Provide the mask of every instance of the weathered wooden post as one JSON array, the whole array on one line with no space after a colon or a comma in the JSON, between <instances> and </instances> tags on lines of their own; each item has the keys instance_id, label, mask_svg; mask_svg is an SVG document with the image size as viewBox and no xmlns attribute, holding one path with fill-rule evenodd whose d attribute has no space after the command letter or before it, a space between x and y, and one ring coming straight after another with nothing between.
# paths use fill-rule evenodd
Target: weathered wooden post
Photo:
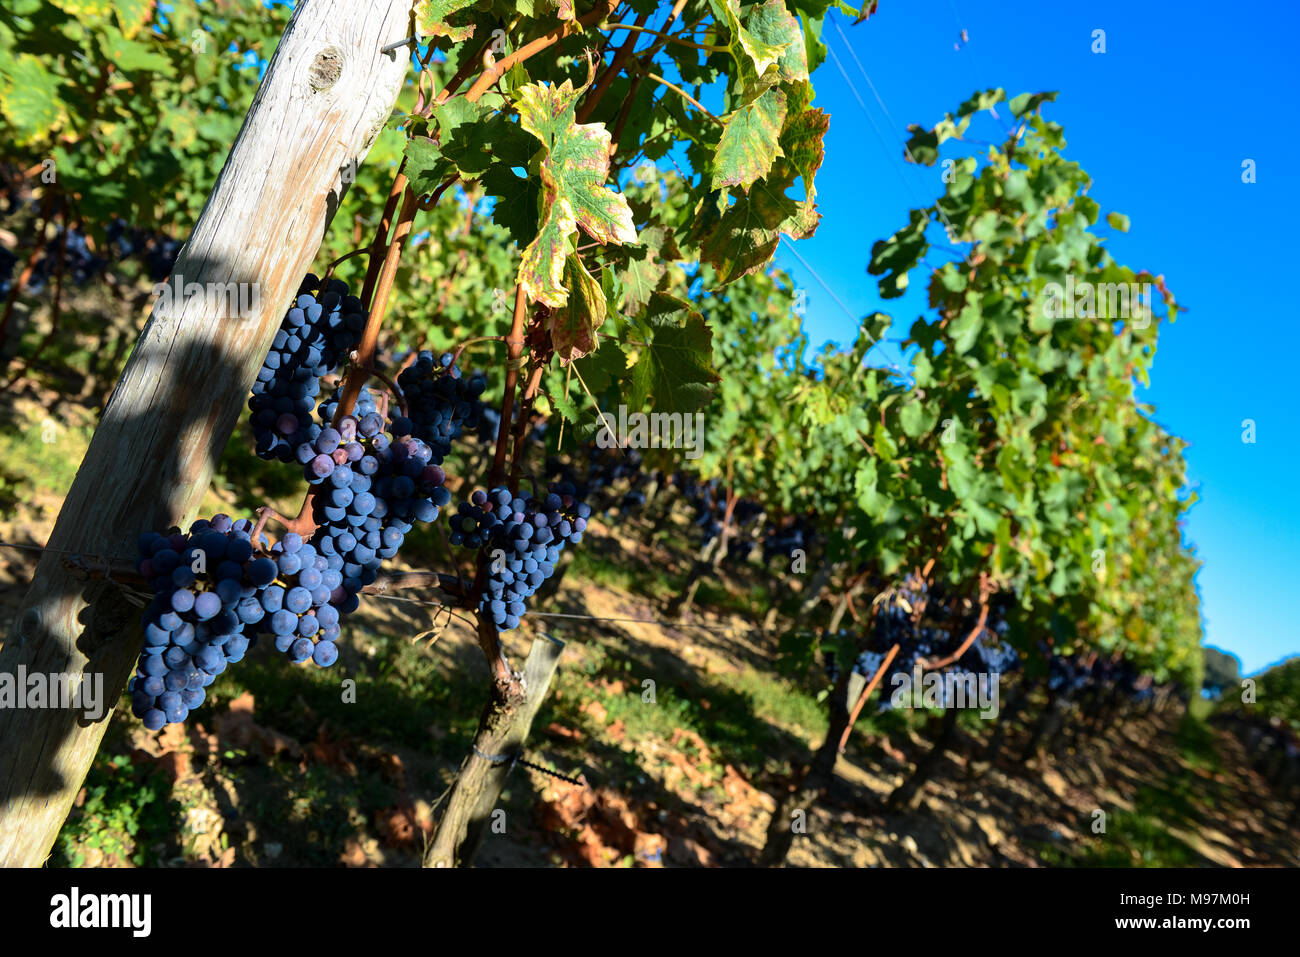
<instances>
[{"instance_id":1,"label":"weathered wooden post","mask_svg":"<svg viewBox=\"0 0 1300 957\"><path fill-rule=\"evenodd\" d=\"M507 699L495 683L472 746L461 767L424 863L426 867L464 866L470 864L477 853L507 777L528 736L534 718L549 689L564 643L544 635L534 640L524 666L522 699Z\"/></svg>"},{"instance_id":2,"label":"weathered wooden post","mask_svg":"<svg viewBox=\"0 0 1300 957\"><path fill-rule=\"evenodd\" d=\"M178 294L168 310L157 304L118 382L68 495L11 633L0 648L0 673L66 674L80 680L101 674L107 704L117 702L139 649L138 609L125 602L112 583L86 583L64 564L67 554L133 557L137 536L192 519L281 318L311 263L354 169L367 153L390 114L410 64L407 48L384 54L379 48L410 33L411 0L300 0L217 181L170 280L203 289L256 288L256 306L238 317L212 315L207 295ZM45 860L98 748L109 718L87 719L80 710L0 708L0 866L39 866Z\"/></svg>"}]
</instances>

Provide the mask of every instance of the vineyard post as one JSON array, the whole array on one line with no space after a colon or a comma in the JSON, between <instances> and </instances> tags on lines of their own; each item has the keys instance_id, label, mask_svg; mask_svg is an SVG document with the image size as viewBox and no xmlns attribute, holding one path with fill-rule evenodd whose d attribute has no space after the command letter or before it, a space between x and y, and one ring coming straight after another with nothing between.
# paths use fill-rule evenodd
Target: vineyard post
<instances>
[{"instance_id":1,"label":"vineyard post","mask_svg":"<svg viewBox=\"0 0 1300 957\"><path fill-rule=\"evenodd\" d=\"M486 835L489 822L508 775L527 738L534 718L548 690L564 645L561 641L543 635L534 640L523 669L522 694L513 696L496 684L471 748L460 768L448 799L448 806L439 821L433 842L424 860L425 867L467 866L471 864ZM481 627L492 628L491 621L485 621Z\"/></svg>"},{"instance_id":2,"label":"vineyard post","mask_svg":"<svg viewBox=\"0 0 1300 957\"><path fill-rule=\"evenodd\" d=\"M140 533L184 522L198 507L247 396L250 383L345 191L344 173L364 158L389 116L410 63L404 55L382 54L380 48L409 29L410 3L397 0L360 4L332 0L302 0L296 8L217 181L168 282L206 289L255 282L258 304L245 318L214 322L203 297L181 296L170 310L161 296L125 367L63 506L10 634L0 647L0 673L49 674L102 683L100 715L92 720L76 709L3 709L0 720L0 866L40 866L45 860L98 748L139 649L138 611L111 582L87 582L64 565L67 554L117 558L133 555Z\"/></svg>"}]
</instances>

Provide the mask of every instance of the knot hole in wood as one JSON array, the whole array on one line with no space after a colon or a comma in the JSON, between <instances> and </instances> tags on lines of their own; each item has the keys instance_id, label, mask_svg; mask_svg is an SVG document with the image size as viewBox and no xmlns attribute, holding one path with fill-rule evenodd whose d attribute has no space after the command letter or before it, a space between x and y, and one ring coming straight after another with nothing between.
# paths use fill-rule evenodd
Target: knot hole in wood
<instances>
[{"instance_id":1,"label":"knot hole in wood","mask_svg":"<svg viewBox=\"0 0 1300 957\"><path fill-rule=\"evenodd\" d=\"M341 74L343 57L340 50L332 46L327 46L316 55L309 71L309 77L312 90L318 93L327 90L337 82Z\"/></svg>"}]
</instances>

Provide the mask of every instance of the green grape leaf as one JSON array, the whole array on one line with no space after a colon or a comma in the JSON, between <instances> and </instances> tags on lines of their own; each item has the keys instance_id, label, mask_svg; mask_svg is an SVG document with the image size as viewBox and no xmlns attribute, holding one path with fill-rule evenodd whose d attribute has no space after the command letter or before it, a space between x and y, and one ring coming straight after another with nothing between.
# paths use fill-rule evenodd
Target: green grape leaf
<instances>
[{"instance_id":1,"label":"green grape leaf","mask_svg":"<svg viewBox=\"0 0 1300 957\"><path fill-rule=\"evenodd\" d=\"M412 190L419 195L425 195L434 191L442 182L446 169L439 146L431 139L419 136L408 139L404 152L406 163L405 171Z\"/></svg>"},{"instance_id":2,"label":"green grape leaf","mask_svg":"<svg viewBox=\"0 0 1300 957\"><path fill-rule=\"evenodd\" d=\"M867 270L870 275L883 276L879 284L882 298L896 298L902 295L908 285L908 272L916 266L925 253L928 245L925 236L925 229L929 221L927 213L921 210L913 210L910 214L910 223L887 240L880 240L873 244L871 257Z\"/></svg>"},{"instance_id":3,"label":"green grape leaf","mask_svg":"<svg viewBox=\"0 0 1300 957\"><path fill-rule=\"evenodd\" d=\"M638 237L640 249L630 250L627 265L616 274L622 285L620 308L628 314L635 315L645 307L667 268L661 258L677 259L677 250L673 247L671 234L664 226L652 225L642 229Z\"/></svg>"},{"instance_id":4,"label":"green grape leaf","mask_svg":"<svg viewBox=\"0 0 1300 957\"><path fill-rule=\"evenodd\" d=\"M904 403L899 411L899 422L905 434L910 438L914 439L930 431L934 425L938 415L926 403L914 399Z\"/></svg>"},{"instance_id":5,"label":"green grape leaf","mask_svg":"<svg viewBox=\"0 0 1300 957\"><path fill-rule=\"evenodd\" d=\"M487 193L497 198L492 210L492 221L510 232L512 239L521 247L527 246L537 235L537 211L541 193L539 184L534 179L516 175L511 169L501 165L494 165L483 175L481 182Z\"/></svg>"},{"instance_id":6,"label":"green grape leaf","mask_svg":"<svg viewBox=\"0 0 1300 957\"><path fill-rule=\"evenodd\" d=\"M714 385L721 380L712 368L712 333L700 314L684 301L662 293L654 293L645 314L638 322L647 338L639 348L631 373L627 404L630 411L648 411L652 398L655 411L687 413L703 409L712 398Z\"/></svg>"},{"instance_id":7,"label":"green grape leaf","mask_svg":"<svg viewBox=\"0 0 1300 957\"><path fill-rule=\"evenodd\" d=\"M636 243L636 233L627 199L604 185L609 173L610 134L602 124L576 124L575 103L591 82L590 72L587 83L576 89L570 79L557 86L544 83L524 85L515 102L522 128L542 142L543 149L533 161L533 172L541 181L541 211L537 236L523 252L518 280L530 298L556 308L568 297L562 283L565 262L570 252L569 238L579 228L601 243Z\"/></svg>"},{"instance_id":8,"label":"green grape leaf","mask_svg":"<svg viewBox=\"0 0 1300 957\"><path fill-rule=\"evenodd\" d=\"M779 142L786 115L786 97L779 88L770 88L724 118L722 135L717 148L711 188L715 190L736 186L747 191L756 180L768 175L777 157L783 155Z\"/></svg>"},{"instance_id":9,"label":"green grape leaf","mask_svg":"<svg viewBox=\"0 0 1300 957\"><path fill-rule=\"evenodd\" d=\"M1033 94L1021 94L1011 99L1009 107L1013 115L1019 117L1038 109L1043 102L1055 102L1057 95L1056 91Z\"/></svg>"},{"instance_id":10,"label":"green grape leaf","mask_svg":"<svg viewBox=\"0 0 1300 957\"><path fill-rule=\"evenodd\" d=\"M497 93L490 91L472 103L462 96L453 97L435 107L432 112L438 131L438 138L441 143L449 143L458 128L466 123L478 122L499 110L504 104L504 97Z\"/></svg>"},{"instance_id":11,"label":"green grape leaf","mask_svg":"<svg viewBox=\"0 0 1300 957\"><path fill-rule=\"evenodd\" d=\"M974 114L985 109L990 109L1005 99L1005 93L1000 87L977 93L960 106L956 115L948 114L932 129L928 130L915 124L909 125L908 130L911 135L905 146L905 154L909 160L920 165L931 166L938 160L938 147L948 139L960 138L965 132Z\"/></svg>"},{"instance_id":12,"label":"green grape leaf","mask_svg":"<svg viewBox=\"0 0 1300 957\"><path fill-rule=\"evenodd\" d=\"M1126 215L1116 212L1111 212L1107 214L1107 223L1114 229L1118 231L1127 233L1129 231L1130 223L1129 219Z\"/></svg>"},{"instance_id":13,"label":"green grape leaf","mask_svg":"<svg viewBox=\"0 0 1300 957\"><path fill-rule=\"evenodd\" d=\"M628 357L622 345L613 339L606 338L601 340L595 352L576 361L574 367L581 376L584 384L595 395L599 396L614 388L621 386L626 376Z\"/></svg>"},{"instance_id":14,"label":"green grape leaf","mask_svg":"<svg viewBox=\"0 0 1300 957\"><path fill-rule=\"evenodd\" d=\"M978 297L968 297L966 303L950 324L947 331L952 337L953 347L958 355L966 354L973 347L983 327L983 318Z\"/></svg>"},{"instance_id":15,"label":"green grape leaf","mask_svg":"<svg viewBox=\"0 0 1300 957\"><path fill-rule=\"evenodd\" d=\"M103 54L120 70L126 73L136 73L165 74L171 71L171 62L166 55L157 50L151 34L146 33L140 40L130 39L118 30L109 28L104 30L103 45Z\"/></svg>"},{"instance_id":16,"label":"green grape leaf","mask_svg":"<svg viewBox=\"0 0 1300 957\"><path fill-rule=\"evenodd\" d=\"M506 168L527 166L530 158L537 149L535 139L501 113L495 113L472 118L468 115L434 113L441 122L444 118L450 125L449 130L450 136L443 135L440 140L442 153L466 180L477 179L495 165ZM503 102L499 96L492 94L497 102Z\"/></svg>"},{"instance_id":17,"label":"green grape leaf","mask_svg":"<svg viewBox=\"0 0 1300 957\"><path fill-rule=\"evenodd\" d=\"M547 393L548 398L553 409L567 422L575 424L579 422L581 409L577 399L583 398L581 391L576 382L570 384L568 392L557 390Z\"/></svg>"}]
</instances>

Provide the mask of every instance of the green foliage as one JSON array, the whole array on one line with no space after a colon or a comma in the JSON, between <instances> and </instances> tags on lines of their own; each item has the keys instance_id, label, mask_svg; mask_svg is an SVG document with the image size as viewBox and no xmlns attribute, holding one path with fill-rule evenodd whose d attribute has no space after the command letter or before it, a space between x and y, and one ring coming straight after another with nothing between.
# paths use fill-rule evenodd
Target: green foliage
<instances>
[{"instance_id":1,"label":"green foliage","mask_svg":"<svg viewBox=\"0 0 1300 957\"><path fill-rule=\"evenodd\" d=\"M1225 710L1274 719L1290 726L1294 730L1300 733L1300 657L1293 657L1271 667L1254 678L1254 701L1249 703L1243 702L1238 682L1233 682L1231 686L1224 686L1225 694L1219 707ZM1207 665L1207 684L1214 673Z\"/></svg>"},{"instance_id":2,"label":"green foliage","mask_svg":"<svg viewBox=\"0 0 1300 957\"><path fill-rule=\"evenodd\" d=\"M1205 675L1202 686L1207 690L1217 694L1227 690L1231 690L1238 686L1240 681L1240 661L1234 656L1211 646L1205 646L1203 650Z\"/></svg>"},{"instance_id":3,"label":"green foliage","mask_svg":"<svg viewBox=\"0 0 1300 957\"><path fill-rule=\"evenodd\" d=\"M142 842L147 835L165 834L175 829L173 820L178 806L171 798L167 774L155 765L139 765L126 754L119 754L93 765L84 785L84 797L74 809L60 834L53 853L53 865L79 867L89 863L99 866L156 866L161 863L153 846Z\"/></svg>"},{"instance_id":4,"label":"green foliage","mask_svg":"<svg viewBox=\"0 0 1300 957\"><path fill-rule=\"evenodd\" d=\"M103 3L78 0L14 0L0 16L0 139L6 143L6 159L22 170L53 160L56 189L76 199L78 215L95 231L118 214L132 224L177 226L182 236L194 221L237 133L257 85L257 69L241 64L247 51L269 60L290 12L282 5L268 9L256 0L238 0L217 4L175 3L163 26L149 2Z\"/></svg>"}]
</instances>

